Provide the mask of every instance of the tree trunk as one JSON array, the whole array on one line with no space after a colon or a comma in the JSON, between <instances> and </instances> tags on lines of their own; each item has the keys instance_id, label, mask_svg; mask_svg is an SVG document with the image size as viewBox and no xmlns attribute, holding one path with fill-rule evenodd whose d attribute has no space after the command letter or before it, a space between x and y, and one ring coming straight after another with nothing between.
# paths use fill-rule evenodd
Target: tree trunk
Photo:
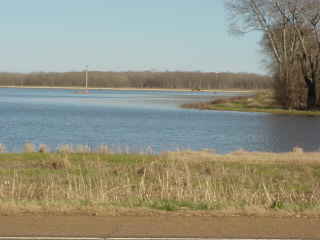
<instances>
[{"instance_id":1,"label":"tree trunk","mask_svg":"<svg viewBox=\"0 0 320 240\"><path fill-rule=\"evenodd\" d=\"M316 106L317 101L316 86L315 81L312 81L309 79L306 80L308 90L307 103L307 107L310 111L310 109L314 109Z\"/></svg>"}]
</instances>

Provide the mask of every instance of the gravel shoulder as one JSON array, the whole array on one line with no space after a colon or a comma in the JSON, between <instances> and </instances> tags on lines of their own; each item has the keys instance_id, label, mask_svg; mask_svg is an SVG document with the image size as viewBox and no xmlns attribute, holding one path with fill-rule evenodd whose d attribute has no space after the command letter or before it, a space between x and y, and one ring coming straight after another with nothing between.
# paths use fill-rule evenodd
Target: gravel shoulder
<instances>
[{"instance_id":1,"label":"gravel shoulder","mask_svg":"<svg viewBox=\"0 0 320 240\"><path fill-rule=\"evenodd\" d=\"M273 218L241 217L179 217L173 216L151 217L136 217L132 216L128 217L72 216L6 216L0 218L0 236L4 237L13 236L48 236L55 237L59 236L112 237L197 237L228 238L286 238L320 239L320 219L304 218Z\"/></svg>"}]
</instances>

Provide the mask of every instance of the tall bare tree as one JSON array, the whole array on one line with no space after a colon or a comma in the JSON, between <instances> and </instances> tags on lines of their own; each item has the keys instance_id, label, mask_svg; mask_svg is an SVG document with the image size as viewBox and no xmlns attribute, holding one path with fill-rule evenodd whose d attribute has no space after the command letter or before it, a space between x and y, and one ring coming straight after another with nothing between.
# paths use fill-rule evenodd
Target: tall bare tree
<instances>
[{"instance_id":1,"label":"tall bare tree","mask_svg":"<svg viewBox=\"0 0 320 240\"><path fill-rule=\"evenodd\" d=\"M320 0L226 0L226 6L232 17L231 25L232 29L242 33L255 30L259 30L263 32L269 49L277 66L278 79L282 84L283 89L282 94L285 99L287 99L286 103L287 107L298 107L295 105L291 106L293 101L288 100L292 95L292 68L299 65L301 74L307 89L307 96L305 105L309 109L316 107L317 99L317 83L320 77Z\"/></svg>"}]
</instances>

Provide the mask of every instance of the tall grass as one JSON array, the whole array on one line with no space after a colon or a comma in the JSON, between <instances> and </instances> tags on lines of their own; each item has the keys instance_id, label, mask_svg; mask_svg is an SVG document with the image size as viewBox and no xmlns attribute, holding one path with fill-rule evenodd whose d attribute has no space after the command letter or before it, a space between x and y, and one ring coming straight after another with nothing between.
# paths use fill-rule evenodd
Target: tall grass
<instances>
[{"instance_id":1,"label":"tall grass","mask_svg":"<svg viewBox=\"0 0 320 240\"><path fill-rule=\"evenodd\" d=\"M6 148L5 145L1 144L0 145L0 153L5 153L6 152Z\"/></svg>"},{"instance_id":2,"label":"tall grass","mask_svg":"<svg viewBox=\"0 0 320 240\"><path fill-rule=\"evenodd\" d=\"M49 152L49 147L45 144L40 144L39 147L39 152L41 153L45 153Z\"/></svg>"},{"instance_id":3,"label":"tall grass","mask_svg":"<svg viewBox=\"0 0 320 240\"><path fill-rule=\"evenodd\" d=\"M91 209L96 212L107 212L112 208L133 208L156 209L169 211L178 210L200 210L208 212L219 212L225 214L273 214L277 213L315 215L320 216L320 153L307 153L295 152L283 154L237 152L226 155L220 155L210 152L183 152L154 155L130 154L70 153L40 153L8 154L0 155L0 200L3 206L9 203L17 209L23 209L30 212L30 205L37 209L67 209L71 211L82 209Z\"/></svg>"},{"instance_id":4,"label":"tall grass","mask_svg":"<svg viewBox=\"0 0 320 240\"><path fill-rule=\"evenodd\" d=\"M34 144L32 143L25 143L23 147L23 151L27 153L31 153L36 151L36 148Z\"/></svg>"}]
</instances>

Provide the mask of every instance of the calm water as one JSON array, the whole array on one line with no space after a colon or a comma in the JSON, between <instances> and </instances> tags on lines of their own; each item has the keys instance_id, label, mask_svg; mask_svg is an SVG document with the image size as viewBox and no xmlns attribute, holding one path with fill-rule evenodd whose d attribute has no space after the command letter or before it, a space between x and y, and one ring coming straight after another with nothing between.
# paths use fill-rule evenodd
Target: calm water
<instances>
[{"instance_id":1,"label":"calm water","mask_svg":"<svg viewBox=\"0 0 320 240\"><path fill-rule=\"evenodd\" d=\"M224 96L228 94L182 92L130 91L92 91L87 95L77 94L72 90L24 89L0 89L0 143L5 144L9 151L21 151L23 144L29 142L36 144L46 143L52 150L62 144L84 144L95 147L104 143L115 148L129 149L133 151L140 151L151 147L155 152L182 149L215 149L222 154L242 148L253 151L269 151L282 152L291 150L295 146L299 146L309 151L320 150L320 118L316 117L292 116L282 116L260 113L250 113L206 111L183 109L178 107L183 103L201 101L206 101L211 98Z\"/></svg>"}]
</instances>

